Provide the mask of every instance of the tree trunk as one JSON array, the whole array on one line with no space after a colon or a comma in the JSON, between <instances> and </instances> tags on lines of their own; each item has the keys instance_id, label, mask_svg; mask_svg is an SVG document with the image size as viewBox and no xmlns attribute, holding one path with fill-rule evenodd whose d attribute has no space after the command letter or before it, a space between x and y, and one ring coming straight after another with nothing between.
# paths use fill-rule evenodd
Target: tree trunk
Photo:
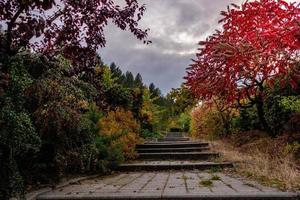
<instances>
[{"instance_id":1,"label":"tree trunk","mask_svg":"<svg viewBox=\"0 0 300 200\"><path fill-rule=\"evenodd\" d=\"M272 132L265 118L265 115L263 105L264 105L262 97L260 97L262 96L258 97L256 104L257 112L258 116L262 129L263 130L267 132L272 135Z\"/></svg>"}]
</instances>

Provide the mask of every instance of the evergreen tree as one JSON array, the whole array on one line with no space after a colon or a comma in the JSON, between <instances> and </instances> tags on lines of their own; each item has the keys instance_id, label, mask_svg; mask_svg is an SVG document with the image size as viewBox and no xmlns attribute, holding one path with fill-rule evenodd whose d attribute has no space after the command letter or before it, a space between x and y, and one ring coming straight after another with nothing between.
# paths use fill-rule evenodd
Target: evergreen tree
<instances>
[{"instance_id":1,"label":"evergreen tree","mask_svg":"<svg viewBox=\"0 0 300 200\"><path fill-rule=\"evenodd\" d=\"M138 73L135 78L134 82L134 86L137 87L142 87L143 85L142 76Z\"/></svg>"},{"instance_id":2,"label":"evergreen tree","mask_svg":"<svg viewBox=\"0 0 300 200\"><path fill-rule=\"evenodd\" d=\"M134 78L132 73L128 71L125 73L124 87L125 86L131 88L134 86Z\"/></svg>"},{"instance_id":3,"label":"evergreen tree","mask_svg":"<svg viewBox=\"0 0 300 200\"><path fill-rule=\"evenodd\" d=\"M113 79L114 78L115 78L119 79L116 81L120 84L122 84L124 80L124 77L122 72L120 68L116 66L116 65L113 61L110 66L110 70L112 74Z\"/></svg>"},{"instance_id":4,"label":"evergreen tree","mask_svg":"<svg viewBox=\"0 0 300 200\"><path fill-rule=\"evenodd\" d=\"M149 88L150 93L152 94L155 89L155 87L154 83L150 83Z\"/></svg>"}]
</instances>

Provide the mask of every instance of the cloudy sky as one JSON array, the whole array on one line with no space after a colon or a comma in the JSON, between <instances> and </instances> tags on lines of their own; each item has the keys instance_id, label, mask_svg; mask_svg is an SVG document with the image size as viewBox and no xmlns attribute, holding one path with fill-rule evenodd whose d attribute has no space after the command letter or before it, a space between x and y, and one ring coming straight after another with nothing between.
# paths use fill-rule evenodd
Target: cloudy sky
<instances>
[{"instance_id":1,"label":"cloudy sky","mask_svg":"<svg viewBox=\"0 0 300 200\"><path fill-rule=\"evenodd\" d=\"M185 73L185 69L191 62L191 60L194 56L197 49L197 44L200 40L204 40L209 35L217 28L219 28L218 21L220 17L220 11L225 10L228 4L233 3L239 4L244 0L140 0L141 4L146 4L147 10L140 24L142 28L150 28L149 38L153 43L149 45L145 45L140 41L134 38L131 33L119 30L114 25L109 25L106 29L106 33L107 43L106 47L100 50L100 54L105 63L109 64L114 61L123 71L129 70L134 73L141 73L145 82L148 84L152 82L161 89L165 95L171 88L179 87L183 80Z\"/></svg>"}]
</instances>

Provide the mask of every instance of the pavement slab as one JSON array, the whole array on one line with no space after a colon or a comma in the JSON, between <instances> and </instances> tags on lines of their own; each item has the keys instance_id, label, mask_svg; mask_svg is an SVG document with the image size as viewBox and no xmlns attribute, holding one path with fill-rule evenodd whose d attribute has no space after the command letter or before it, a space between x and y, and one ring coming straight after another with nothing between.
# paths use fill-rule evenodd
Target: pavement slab
<instances>
[{"instance_id":1,"label":"pavement slab","mask_svg":"<svg viewBox=\"0 0 300 200\"><path fill-rule=\"evenodd\" d=\"M104 176L94 176L88 179L82 179L68 183L61 187L43 193L36 197L37 200L76 200L95 199L99 200L106 199L173 199L230 200L279 200L287 199L300 200L299 193L291 192L284 192L274 188L267 187L241 177L235 174L229 174L227 170L220 171L219 169L234 167L232 163L228 162L218 162L214 159L209 159L215 157L220 154L211 151L207 152L202 150L210 150L209 143L193 141L178 141L184 138L182 133L169 133L163 142L154 142L137 145L137 150L139 150L139 160L123 164L117 169L119 172L112 175ZM144 160L141 158L151 158L151 160Z\"/></svg>"},{"instance_id":2,"label":"pavement slab","mask_svg":"<svg viewBox=\"0 0 300 200\"><path fill-rule=\"evenodd\" d=\"M59 200L60 199L104 199L194 199L198 198L205 199L270 199L271 197L274 199L299 199L299 194L291 192L283 192L279 190L260 185L247 180L241 177L233 177L229 174L221 173L222 172L211 173L199 170L178 170L176 171L150 172L139 172L121 173L109 176L100 177L83 181L76 183L70 184L62 188L55 189L49 192L43 193L37 197L38 200L53 199ZM212 184L210 185L204 185L200 183L205 180L211 180Z\"/></svg>"},{"instance_id":3,"label":"pavement slab","mask_svg":"<svg viewBox=\"0 0 300 200\"><path fill-rule=\"evenodd\" d=\"M191 160L167 160L155 161L143 160L145 161L139 160L141 161L137 161L124 164L121 164L118 168L119 171L153 171L174 170L180 170L184 169L188 170L195 169L199 169L204 170L214 168L226 168L233 167L233 164L229 162L211 162L207 161Z\"/></svg>"}]
</instances>

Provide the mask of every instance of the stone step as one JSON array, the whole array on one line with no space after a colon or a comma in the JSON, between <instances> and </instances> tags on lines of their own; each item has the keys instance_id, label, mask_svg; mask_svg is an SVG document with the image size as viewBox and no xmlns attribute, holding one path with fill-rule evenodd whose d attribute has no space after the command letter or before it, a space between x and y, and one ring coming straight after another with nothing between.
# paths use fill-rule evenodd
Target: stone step
<instances>
[{"instance_id":1,"label":"stone step","mask_svg":"<svg viewBox=\"0 0 300 200\"><path fill-rule=\"evenodd\" d=\"M157 161L151 162L151 161L146 162L133 163L125 164L121 164L117 169L117 171L129 172L132 171L155 171L176 170L192 170L196 169L201 170L215 169L215 168L219 169L228 168L232 168L233 164L229 162L222 162L218 163L212 162L195 162L187 161L183 162L169 161L160 161L162 162Z\"/></svg>"},{"instance_id":2,"label":"stone step","mask_svg":"<svg viewBox=\"0 0 300 200\"><path fill-rule=\"evenodd\" d=\"M139 153L138 155L138 159L141 160L208 160L216 158L219 156L219 153L209 152L169 152L165 153Z\"/></svg>"},{"instance_id":3,"label":"stone step","mask_svg":"<svg viewBox=\"0 0 300 200\"><path fill-rule=\"evenodd\" d=\"M150 143L140 144L136 145L136 148L180 148L197 147L208 147L209 143L203 142L176 142L156 142L154 143Z\"/></svg>"},{"instance_id":4,"label":"stone step","mask_svg":"<svg viewBox=\"0 0 300 200\"><path fill-rule=\"evenodd\" d=\"M191 138L181 137L164 137L166 138L158 139L159 142L170 141L189 141L190 139Z\"/></svg>"},{"instance_id":5,"label":"stone step","mask_svg":"<svg viewBox=\"0 0 300 200\"><path fill-rule=\"evenodd\" d=\"M171 152L197 152L206 151L210 149L209 147L186 147L182 148L138 148L135 150L139 153L154 153Z\"/></svg>"},{"instance_id":6,"label":"stone step","mask_svg":"<svg viewBox=\"0 0 300 200\"><path fill-rule=\"evenodd\" d=\"M181 132L168 132L166 135L166 137L183 137L183 133Z\"/></svg>"}]
</instances>

